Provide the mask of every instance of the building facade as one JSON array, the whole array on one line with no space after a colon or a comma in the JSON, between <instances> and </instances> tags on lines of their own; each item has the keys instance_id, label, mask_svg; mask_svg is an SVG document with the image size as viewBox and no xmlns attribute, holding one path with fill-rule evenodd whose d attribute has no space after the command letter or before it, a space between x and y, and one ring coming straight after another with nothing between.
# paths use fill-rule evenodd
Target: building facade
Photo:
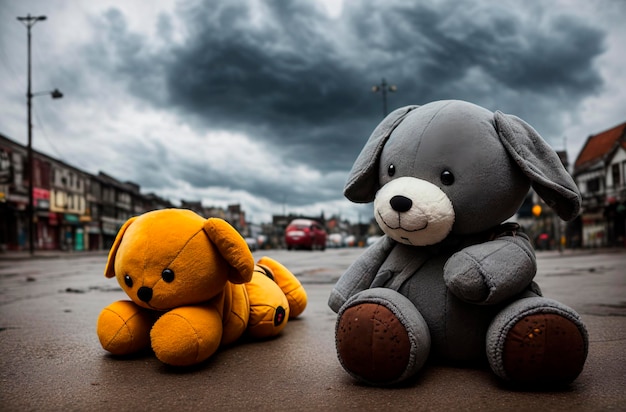
<instances>
[{"instance_id":1,"label":"building facade","mask_svg":"<svg viewBox=\"0 0 626 412\"><path fill-rule=\"evenodd\" d=\"M33 151L33 216L34 234L33 241L35 250L65 250L69 251L100 250L110 248L121 225L130 217L151 210L175 206L168 201L153 194L140 194L140 186L132 182L122 182L102 172L97 175L93 175L37 151ZM0 250L27 250L30 246L28 219L29 186L27 169L28 165L26 147L0 134Z\"/></svg>"},{"instance_id":2,"label":"building facade","mask_svg":"<svg viewBox=\"0 0 626 412\"><path fill-rule=\"evenodd\" d=\"M171 202L154 194L142 194L138 184L119 180L103 172L93 175L37 151L33 151L33 242L35 250L106 250L110 248L120 227L128 218L151 210L175 207ZM626 246L626 122L589 137L575 160L572 174L582 194L582 211L580 217L564 226L551 213L547 206L539 216L530 215L530 208L536 205L542 206L540 199L529 193L526 215L522 206L519 215L538 246L538 236L547 235L551 240L551 247L587 247ZM28 218L29 187L28 154L26 147L0 134L0 250L27 250L30 245ZM180 207L193 210L205 217L220 217L228 221L244 236L255 236L260 229L274 247L280 247L285 225L291 216L274 216L274 221L259 229L252 230L240 205L229 205L226 209L202 206L201 202L183 200ZM349 233L367 234L367 228L360 228ZM559 153L567 168L566 154ZM323 214L317 219L327 225ZM333 233L331 221L328 228Z\"/></svg>"},{"instance_id":3,"label":"building facade","mask_svg":"<svg viewBox=\"0 0 626 412\"><path fill-rule=\"evenodd\" d=\"M626 122L595 135L589 136L575 162L573 175L583 197L580 232L583 247L626 246Z\"/></svg>"}]
</instances>

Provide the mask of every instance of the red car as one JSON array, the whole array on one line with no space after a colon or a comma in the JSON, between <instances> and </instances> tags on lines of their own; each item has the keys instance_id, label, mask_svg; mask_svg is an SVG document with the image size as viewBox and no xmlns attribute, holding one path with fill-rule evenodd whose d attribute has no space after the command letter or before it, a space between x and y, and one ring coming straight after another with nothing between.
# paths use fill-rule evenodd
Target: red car
<instances>
[{"instance_id":1,"label":"red car","mask_svg":"<svg viewBox=\"0 0 626 412\"><path fill-rule=\"evenodd\" d=\"M285 233L285 240L288 250L296 249L300 248L312 250L315 249L325 250L326 246L327 233L320 223L316 221L308 219L294 219L287 227Z\"/></svg>"}]
</instances>

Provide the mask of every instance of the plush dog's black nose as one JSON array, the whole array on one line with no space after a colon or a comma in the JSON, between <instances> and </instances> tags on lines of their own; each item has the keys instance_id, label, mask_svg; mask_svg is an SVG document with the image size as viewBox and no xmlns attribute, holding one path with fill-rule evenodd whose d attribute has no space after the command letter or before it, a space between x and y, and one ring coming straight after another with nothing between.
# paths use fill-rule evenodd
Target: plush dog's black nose
<instances>
[{"instance_id":1,"label":"plush dog's black nose","mask_svg":"<svg viewBox=\"0 0 626 412\"><path fill-rule=\"evenodd\" d=\"M153 296L153 292L151 288L143 286L138 289L137 294L139 298L139 299L145 302L149 302Z\"/></svg>"},{"instance_id":2,"label":"plush dog's black nose","mask_svg":"<svg viewBox=\"0 0 626 412\"><path fill-rule=\"evenodd\" d=\"M394 196L390 199L390 204L393 209L394 210L398 212L405 212L411 209L412 205L412 200L404 196L398 195Z\"/></svg>"}]
</instances>

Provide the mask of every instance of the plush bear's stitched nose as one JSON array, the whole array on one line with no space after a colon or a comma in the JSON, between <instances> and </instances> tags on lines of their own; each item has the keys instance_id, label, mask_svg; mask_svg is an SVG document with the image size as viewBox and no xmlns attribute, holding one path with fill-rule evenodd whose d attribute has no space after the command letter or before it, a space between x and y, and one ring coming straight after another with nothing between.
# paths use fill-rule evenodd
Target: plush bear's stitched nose
<instances>
[{"instance_id":1,"label":"plush bear's stitched nose","mask_svg":"<svg viewBox=\"0 0 626 412\"><path fill-rule=\"evenodd\" d=\"M151 288L143 286L139 288L137 292L137 297L138 295L139 299L145 302L149 302L153 296L153 292Z\"/></svg>"},{"instance_id":2,"label":"plush bear's stitched nose","mask_svg":"<svg viewBox=\"0 0 626 412\"><path fill-rule=\"evenodd\" d=\"M412 200L404 196L398 195L394 196L390 199L390 204L393 209L394 210L398 212L405 212L411 209L412 205Z\"/></svg>"}]
</instances>

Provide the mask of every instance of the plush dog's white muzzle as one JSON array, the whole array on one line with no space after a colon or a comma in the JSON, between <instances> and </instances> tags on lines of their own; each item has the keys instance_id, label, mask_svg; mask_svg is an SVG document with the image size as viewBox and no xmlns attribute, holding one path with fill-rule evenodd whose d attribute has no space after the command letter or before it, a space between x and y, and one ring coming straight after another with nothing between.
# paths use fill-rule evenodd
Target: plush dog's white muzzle
<instances>
[{"instance_id":1,"label":"plush dog's white muzzle","mask_svg":"<svg viewBox=\"0 0 626 412\"><path fill-rule=\"evenodd\" d=\"M377 193L374 203L375 217L383 232L398 242L410 245L421 246L431 245L440 242L451 232L455 219L455 215L452 203L445 193L435 185L425 180L409 177L400 177L384 185Z\"/></svg>"}]
</instances>

